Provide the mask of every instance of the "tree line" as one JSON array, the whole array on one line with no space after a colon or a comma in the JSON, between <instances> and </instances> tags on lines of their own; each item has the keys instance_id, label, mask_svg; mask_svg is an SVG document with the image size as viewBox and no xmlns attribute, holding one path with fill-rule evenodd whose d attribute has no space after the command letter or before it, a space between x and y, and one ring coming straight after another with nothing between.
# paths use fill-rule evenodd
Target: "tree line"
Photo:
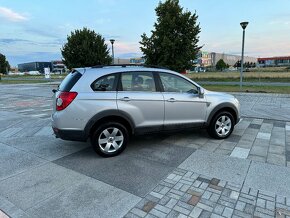
<instances>
[{"instance_id":1,"label":"tree line","mask_svg":"<svg viewBox=\"0 0 290 218\"><path fill-rule=\"evenodd\" d=\"M167 0L159 3L155 10L157 19L153 26L153 29L149 36L145 33L141 34L140 48L143 53L145 64L162 66L180 72L190 68L192 65L192 60L196 59L197 53L202 48L198 46L200 29L196 12L193 13L181 7L178 0ZM67 37L67 42L62 46L61 51L64 64L70 69L80 67L89 67L97 65L107 65L112 63L112 58L108 47L103 36L93 30L86 28L74 30ZM9 65L4 56L4 61L2 55L0 60L1 72Z\"/></svg>"},{"instance_id":2,"label":"tree line","mask_svg":"<svg viewBox=\"0 0 290 218\"><path fill-rule=\"evenodd\" d=\"M6 60L6 56L0 53L0 72L1 74L5 74L10 70L10 66L8 61Z\"/></svg>"},{"instance_id":3,"label":"tree line","mask_svg":"<svg viewBox=\"0 0 290 218\"><path fill-rule=\"evenodd\" d=\"M149 36L145 33L141 34L140 48L145 59L145 64L161 66L180 72L190 68L192 66L192 62L196 57L198 52L201 47L198 46L199 39L200 27L197 21L198 17L197 14L183 9L180 5L178 0L166 0L163 4L161 1L155 10L157 16L157 20L154 24L154 28ZM96 65L106 65L111 63L112 59L109 53L109 49L105 43L105 39L99 34L94 31L84 27L82 30L74 30L67 38L67 43L62 47L61 51L64 62L68 68L77 67L88 67Z\"/></svg>"}]
</instances>

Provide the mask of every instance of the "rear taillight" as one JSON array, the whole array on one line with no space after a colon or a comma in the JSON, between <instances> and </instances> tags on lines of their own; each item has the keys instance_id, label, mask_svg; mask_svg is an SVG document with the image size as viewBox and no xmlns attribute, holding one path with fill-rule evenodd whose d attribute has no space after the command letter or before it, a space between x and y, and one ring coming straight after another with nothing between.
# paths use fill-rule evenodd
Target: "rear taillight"
<instances>
[{"instance_id":1,"label":"rear taillight","mask_svg":"<svg viewBox=\"0 0 290 218\"><path fill-rule=\"evenodd\" d=\"M66 108L76 97L78 93L76 92L61 92L57 99L56 100L56 110L59 111L60 111Z\"/></svg>"}]
</instances>

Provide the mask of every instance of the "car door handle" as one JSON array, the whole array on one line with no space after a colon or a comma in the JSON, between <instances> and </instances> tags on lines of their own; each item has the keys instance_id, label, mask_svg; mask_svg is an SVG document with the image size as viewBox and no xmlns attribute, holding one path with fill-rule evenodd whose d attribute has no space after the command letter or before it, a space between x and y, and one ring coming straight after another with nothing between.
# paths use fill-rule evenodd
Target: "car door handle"
<instances>
[{"instance_id":1,"label":"car door handle","mask_svg":"<svg viewBox=\"0 0 290 218\"><path fill-rule=\"evenodd\" d=\"M166 101L170 102L174 102L177 101L173 98L171 98Z\"/></svg>"},{"instance_id":2,"label":"car door handle","mask_svg":"<svg viewBox=\"0 0 290 218\"><path fill-rule=\"evenodd\" d=\"M123 101L130 101L130 98L128 97L124 97L119 100Z\"/></svg>"}]
</instances>

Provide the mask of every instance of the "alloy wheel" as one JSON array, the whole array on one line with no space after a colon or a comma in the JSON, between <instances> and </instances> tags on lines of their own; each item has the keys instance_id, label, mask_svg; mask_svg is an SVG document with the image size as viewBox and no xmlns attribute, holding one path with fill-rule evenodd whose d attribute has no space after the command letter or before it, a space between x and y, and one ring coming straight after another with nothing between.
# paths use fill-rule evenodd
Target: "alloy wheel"
<instances>
[{"instance_id":1,"label":"alloy wheel","mask_svg":"<svg viewBox=\"0 0 290 218\"><path fill-rule=\"evenodd\" d=\"M115 127L109 127L111 128L107 128L100 133L98 140L98 144L101 150L105 153L111 153L115 152L120 149L123 144L124 140L124 137L122 131Z\"/></svg>"},{"instance_id":2,"label":"alloy wheel","mask_svg":"<svg viewBox=\"0 0 290 218\"><path fill-rule=\"evenodd\" d=\"M232 122L230 118L231 117L225 116L227 115L224 115L220 116L217 120L215 124L215 130L218 135L218 136L222 137L226 137L230 132L232 126Z\"/></svg>"}]
</instances>

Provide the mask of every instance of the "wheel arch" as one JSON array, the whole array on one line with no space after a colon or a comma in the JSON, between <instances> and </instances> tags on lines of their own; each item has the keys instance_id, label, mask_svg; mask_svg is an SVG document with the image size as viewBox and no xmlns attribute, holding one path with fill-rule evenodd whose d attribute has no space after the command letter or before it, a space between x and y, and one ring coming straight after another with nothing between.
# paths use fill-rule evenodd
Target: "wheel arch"
<instances>
[{"instance_id":1,"label":"wheel arch","mask_svg":"<svg viewBox=\"0 0 290 218\"><path fill-rule=\"evenodd\" d=\"M86 125L85 130L86 137L88 138L92 135L93 131L97 129L101 124L101 123L108 122L117 122L123 125L127 128L129 135L135 134L134 133L135 126L133 121L129 114L124 113L126 112L121 112L117 110L109 110L97 114L95 115L90 119Z\"/></svg>"},{"instance_id":2,"label":"wheel arch","mask_svg":"<svg viewBox=\"0 0 290 218\"><path fill-rule=\"evenodd\" d=\"M209 126L211 122L211 121L214 117L214 116L222 111L226 111L230 113L231 113L234 118L234 120L235 124L233 125L237 124L238 120L238 112L234 105L231 103L222 103L218 105L212 110L207 119L206 126Z\"/></svg>"}]
</instances>

